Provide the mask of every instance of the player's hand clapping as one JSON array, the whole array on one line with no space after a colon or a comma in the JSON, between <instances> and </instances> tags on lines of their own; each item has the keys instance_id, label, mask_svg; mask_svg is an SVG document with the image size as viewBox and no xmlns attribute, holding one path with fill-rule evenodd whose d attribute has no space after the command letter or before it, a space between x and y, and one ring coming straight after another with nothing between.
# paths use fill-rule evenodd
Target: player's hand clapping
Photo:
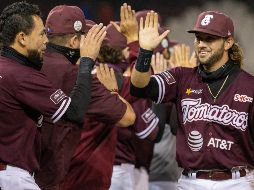
<instances>
[{"instance_id":1,"label":"player's hand clapping","mask_svg":"<svg viewBox=\"0 0 254 190\"><path fill-rule=\"evenodd\" d=\"M190 47L187 45L183 44L179 44L174 47L173 50L169 63L171 68L182 66L180 67L187 67L192 68L196 66L197 65L197 61L196 56L194 51L190 57Z\"/></svg>"},{"instance_id":2,"label":"player's hand clapping","mask_svg":"<svg viewBox=\"0 0 254 190\"><path fill-rule=\"evenodd\" d=\"M96 68L97 77L102 84L110 91L112 92L116 92L118 91L118 87L115 75L113 68L109 68L107 64L99 64Z\"/></svg>"},{"instance_id":3,"label":"player's hand clapping","mask_svg":"<svg viewBox=\"0 0 254 190\"><path fill-rule=\"evenodd\" d=\"M131 6L125 3L121 6L120 13L120 17L121 21L120 22L120 26L115 23L116 22L111 22L116 29L126 37L127 41L128 44L134 41L137 41L138 39L138 23L135 15L135 11L133 10L132 10Z\"/></svg>"},{"instance_id":4,"label":"player's hand clapping","mask_svg":"<svg viewBox=\"0 0 254 190\"><path fill-rule=\"evenodd\" d=\"M97 57L100 50L100 49L102 42L106 35L106 29L105 25L103 28L103 24L98 24L100 25L94 25L89 31L86 36L85 38L83 34L81 37L80 48L80 53L81 57L88 57L94 60L96 60Z\"/></svg>"},{"instance_id":5,"label":"player's hand clapping","mask_svg":"<svg viewBox=\"0 0 254 190\"><path fill-rule=\"evenodd\" d=\"M169 30L167 30L163 33L160 35L159 36L158 27L158 14L153 11L152 11L148 13L145 20L145 24L142 17L140 20L139 41L140 47L147 50L154 50L159 44L167 35L169 32Z\"/></svg>"},{"instance_id":6,"label":"player's hand clapping","mask_svg":"<svg viewBox=\"0 0 254 190\"><path fill-rule=\"evenodd\" d=\"M151 65L153 69L154 73L154 74L158 74L163 72L167 70L168 68L167 60L164 57L162 53L161 55L158 51L156 54L152 56Z\"/></svg>"}]
</instances>

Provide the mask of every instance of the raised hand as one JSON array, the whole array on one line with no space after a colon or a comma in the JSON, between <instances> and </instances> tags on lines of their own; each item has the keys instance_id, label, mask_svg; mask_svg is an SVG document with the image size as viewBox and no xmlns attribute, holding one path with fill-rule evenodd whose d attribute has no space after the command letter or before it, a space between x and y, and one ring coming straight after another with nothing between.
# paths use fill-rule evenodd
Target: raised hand
<instances>
[{"instance_id":1,"label":"raised hand","mask_svg":"<svg viewBox=\"0 0 254 190\"><path fill-rule=\"evenodd\" d=\"M101 44L106 35L106 29L105 25L103 28L103 24L98 24L100 25L94 25L89 31L86 36L85 38L83 34L81 37L80 48L80 53L81 57L88 57L94 60L96 60L100 50Z\"/></svg>"},{"instance_id":2,"label":"raised hand","mask_svg":"<svg viewBox=\"0 0 254 190\"><path fill-rule=\"evenodd\" d=\"M127 41L128 44L134 41L137 41L138 39L138 23L135 15L135 11L133 10L132 10L131 6L125 3L121 6L120 11L120 17L121 21L120 22L120 26L115 23L116 22L111 22L116 29L126 37Z\"/></svg>"},{"instance_id":3,"label":"raised hand","mask_svg":"<svg viewBox=\"0 0 254 190\"><path fill-rule=\"evenodd\" d=\"M153 69L154 73L154 74L158 74L163 72L167 70L168 69L167 60L164 58L163 54L161 54L157 52L156 54L152 56L151 65Z\"/></svg>"},{"instance_id":4,"label":"raised hand","mask_svg":"<svg viewBox=\"0 0 254 190\"><path fill-rule=\"evenodd\" d=\"M196 66L197 64L196 55L195 57L195 52L193 52L191 58L190 55L190 47L188 45L182 44L178 44L180 45L176 45L173 49L172 56L171 54L170 64L172 68L175 67L179 67L179 66L192 68Z\"/></svg>"},{"instance_id":5,"label":"raised hand","mask_svg":"<svg viewBox=\"0 0 254 190\"><path fill-rule=\"evenodd\" d=\"M148 13L147 14L145 21L145 25L142 17L140 20L139 41L140 47L147 50L154 50L167 35L169 32L169 30L167 30L163 33L160 35L159 36L158 27L158 14L153 11L152 11Z\"/></svg>"},{"instance_id":6,"label":"raised hand","mask_svg":"<svg viewBox=\"0 0 254 190\"><path fill-rule=\"evenodd\" d=\"M107 64L98 64L100 65L96 67L96 71L97 77L99 80L109 91L114 92L118 92L118 87L115 75L113 68L109 68Z\"/></svg>"}]
</instances>

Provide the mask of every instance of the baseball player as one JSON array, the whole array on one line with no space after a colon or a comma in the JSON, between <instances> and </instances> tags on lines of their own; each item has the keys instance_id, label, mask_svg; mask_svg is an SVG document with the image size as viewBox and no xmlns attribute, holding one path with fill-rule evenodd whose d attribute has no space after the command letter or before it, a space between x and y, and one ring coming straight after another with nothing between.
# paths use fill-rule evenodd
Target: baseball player
<instances>
[{"instance_id":1,"label":"baseball player","mask_svg":"<svg viewBox=\"0 0 254 190\"><path fill-rule=\"evenodd\" d=\"M116 153L113 170L113 174L112 176L110 190L127 190L135 189L135 184L134 173L135 169L136 157L135 151L136 147L135 140L134 142L135 137L139 138L141 141L145 141L148 139L152 141L157 138L158 130L158 126L159 118L155 115L151 109L152 102L146 99L138 98L131 96L129 91L130 81L130 74L133 66L132 62L136 60L138 53L137 53L139 48L138 41L138 23L134 13L130 6L125 3L121 8L120 15L121 19L120 26L116 25L113 21L112 24L116 27L111 29L115 31L115 34L111 36L113 38L118 36L122 36L122 38L127 40L129 51L129 56L128 60L133 60L128 64L129 66L123 74L123 84L121 88L120 93L132 106L136 114L136 120L133 126L125 129L118 129L118 135L117 140ZM143 152L143 147L141 147L140 152ZM118 40L120 45L121 40ZM111 47L113 46L109 44Z\"/></svg>"},{"instance_id":2,"label":"baseball player","mask_svg":"<svg viewBox=\"0 0 254 190\"><path fill-rule=\"evenodd\" d=\"M76 84L69 98L61 89L53 86L41 72L42 62L42 57L46 48L46 43L48 42L38 6L23 2L17 2L5 8L0 16L0 23L1 41L3 45L0 58L0 113L0 140L0 188L7 190L11 190L40 189L33 179L33 172L39 169L39 162L37 156L37 144L40 140L37 135L36 128L42 126L43 117L50 118L51 123L56 123L61 119L79 123L83 123L83 117L87 108L90 96L90 91L91 71L102 40L105 35L105 30L100 26L95 27L93 35L89 35L85 38L81 38L81 46L85 46L88 44L93 44L93 50L82 52Z\"/></svg>"},{"instance_id":3,"label":"baseball player","mask_svg":"<svg viewBox=\"0 0 254 190\"><path fill-rule=\"evenodd\" d=\"M49 42L45 53L43 57L43 63L42 72L45 74L55 87L60 87L68 96L71 92L71 90L75 84L79 65L76 63L79 62L80 54L87 48L94 49L91 43L86 46L80 46L81 35L88 32L89 27L91 30L92 26L87 26L87 21L82 10L79 7L73 6L60 5L53 8L49 13L46 22L46 26ZM76 147L78 145L81 131L81 128L75 127L75 123L67 121L58 122L52 127L52 123L48 122L46 117L43 126L40 130L42 138L42 152L40 160L40 164L41 166L39 171L35 173L35 179L37 184L43 189L57 189L67 173L69 164Z\"/></svg>"},{"instance_id":4,"label":"baseball player","mask_svg":"<svg viewBox=\"0 0 254 190\"><path fill-rule=\"evenodd\" d=\"M82 129L79 132L72 127L73 124L69 122L58 123L52 131L45 129L43 133L44 137L51 136L49 141L45 138L50 145L42 160L43 170L38 173L36 177L41 186L46 189L73 189L77 190L86 188L89 189L103 190L108 188L112 171L112 164L114 156L114 148L117 127L114 125L127 126L135 120L132 110L129 105L124 102L116 95L111 94L98 80L95 75L92 75L91 94L91 99ZM75 79L77 76L77 63L79 56L84 50L80 45L80 36L83 32L87 32L86 21L82 11L78 7L74 6L59 5L53 8L48 15L46 22L46 28L48 32L49 40L46 53L44 57L45 64L42 70L54 85L60 85L67 94L70 93L70 88L75 85ZM88 37L94 29L99 26L89 21L91 30L87 34ZM93 47L92 44L87 44L87 51L92 51ZM64 126L64 129L59 128Z\"/></svg>"},{"instance_id":5,"label":"baseball player","mask_svg":"<svg viewBox=\"0 0 254 190\"><path fill-rule=\"evenodd\" d=\"M131 79L132 83L131 90L132 95L150 98L158 103L171 102L176 102L180 125L177 130L177 160L180 167L184 168L181 178L179 180L178 189L199 190L217 189L215 190L230 189L238 190L243 189L250 190L252 188L250 184L254 177L253 172L254 161L253 158L253 131L252 127L253 121L253 113L254 77L241 69L242 59L242 53L239 47L235 42L234 37L234 26L231 18L224 14L214 11L207 11L200 14L193 30L188 31L195 34L194 46L199 64L199 66L194 68L186 68L180 67L166 71L161 74L150 76L150 62L153 50L168 32L158 35L158 22L157 13L151 12L146 17L145 24L141 21L139 34L140 52Z\"/></svg>"}]
</instances>

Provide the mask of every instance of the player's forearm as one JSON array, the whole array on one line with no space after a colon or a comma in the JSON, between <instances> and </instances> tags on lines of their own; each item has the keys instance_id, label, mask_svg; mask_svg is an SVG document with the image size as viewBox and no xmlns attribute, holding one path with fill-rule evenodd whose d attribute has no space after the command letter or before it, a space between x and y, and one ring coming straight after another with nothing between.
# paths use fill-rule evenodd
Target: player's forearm
<instances>
[{"instance_id":1,"label":"player's forearm","mask_svg":"<svg viewBox=\"0 0 254 190\"><path fill-rule=\"evenodd\" d=\"M131 105L123 98L119 95L118 95L122 102L123 101L126 105L127 106L124 116L122 118L116 125L120 127L127 127L133 125L136 119L136 115Z\"/></svg>"},{"instance_id":2,"label":"player's forearm","mask_svg":"<svg viewBox=\"0 0 254 190\"><path fill-rule=\"evenodd\" d=\"M82 57L80 62L79 71L76 83L72 91L70 96L72 100L71 103L66 111L64 115L64 119L65 119L79 123L82 123L90 101L91 87L91 71L95 62L91 59L86 57Z\"/></svg>"},{"instance_id":3,"label":"player's forearm","mask_svg":"<svg viewBox=\"0 0 254 190\"><path fill-rule=\"evenodd\" d=\"M132 72L131 77L131 82L135 87L142 88L148 85L150 80L151 75L151 71L150 67L152 54L154 52L140 48L139 54L136 62L135 67Z\"/></svg>"}]
</instances>

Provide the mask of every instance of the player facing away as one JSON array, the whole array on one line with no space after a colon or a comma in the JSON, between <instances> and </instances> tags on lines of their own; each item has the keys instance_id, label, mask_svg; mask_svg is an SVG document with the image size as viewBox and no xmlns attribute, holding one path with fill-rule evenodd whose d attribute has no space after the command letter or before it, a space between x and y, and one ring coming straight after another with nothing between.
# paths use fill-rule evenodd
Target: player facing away
<instances>
[{"instance_id":1,"label":"player facing away","mask_svg":"<svg viewBox=\"0 0 254 190\"><path fill-rule=\"evenodd\" d=\"M241 69L242 59L242 53L239 47L234 40L234 26L232 20L225 14L214 11L207 11L200 14L193 30L188 31L195 34L194 48L199 62L199 67L191 68L178 67L174 69L166 71L160 74L151 76L150 71L150 63L153 50L168 32L158 35L158 21L157 14L153 12L148 13L144 24L141 19L139 36L140 52L131 79L132 84L131 89L131 94L135 96L149 98L158 103L172 102L176 103L178 116L180 124L177 130L177 135L176 139L177 143L177 160L180 167L184 168L178 184L178 189L189 190L207 190L214 189L219 190L226 189L230 190L251 189L251 182L253 179L253 168L254 164L253 153L253 111L254 77Z\"/></svg>"}]
</instances>

